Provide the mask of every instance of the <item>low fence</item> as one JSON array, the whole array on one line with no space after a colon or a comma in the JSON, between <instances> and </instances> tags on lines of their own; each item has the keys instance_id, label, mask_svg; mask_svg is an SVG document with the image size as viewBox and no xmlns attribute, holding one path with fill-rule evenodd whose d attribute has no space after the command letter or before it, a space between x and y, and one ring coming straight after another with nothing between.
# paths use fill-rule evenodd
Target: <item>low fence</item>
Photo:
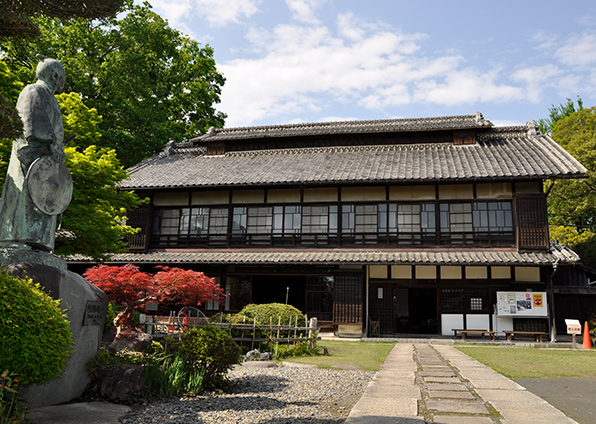
<instances>
[{"instance_id":1,"label":"low fence","mask_svg":"<svg viewBox=\"0 0 596 424\"><path fill-rule=\"evenodd\" d=\"M209 322L206 317L187 317L181 322L174 316L147 316L144 323L146 333L160 335L177 335L191 327L209 324L228 331L234 340L238 343L250 343L253 350L256 344L265 342L289 345L307 341L309 349L316 350L316 341L321 339L318 335L320 328L316 317L310 319L304 315L306 326L298 326L299 316L291 317L287 324L282 324L282 317L275 320L271 316L268 324L259 323L255 317L251 320L244 317L243 322L233 322L231 313L225 323L221 314L219 322Z\"/></svg>"}]
</instances>

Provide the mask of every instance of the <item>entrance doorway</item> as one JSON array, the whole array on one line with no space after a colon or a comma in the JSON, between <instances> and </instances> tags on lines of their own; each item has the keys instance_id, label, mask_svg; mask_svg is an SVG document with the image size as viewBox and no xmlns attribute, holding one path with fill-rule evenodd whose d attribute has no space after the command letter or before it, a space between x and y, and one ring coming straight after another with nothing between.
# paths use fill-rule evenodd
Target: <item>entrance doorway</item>
<instances>
[{"instance_id":1,"label":"entrance doorway","mask_svg":"<svg viewBox=\"0 0 596 424\"><path fill-rule=\"evenodd\" d=\"M369 287L369 306L368 313L370 318L375 321L380 321L381 333L389 334L396 333L432 334L438 334L437 319L437 301L436 288L405 288L389 283L371 283Z\"/></svg>"}]
</instances>

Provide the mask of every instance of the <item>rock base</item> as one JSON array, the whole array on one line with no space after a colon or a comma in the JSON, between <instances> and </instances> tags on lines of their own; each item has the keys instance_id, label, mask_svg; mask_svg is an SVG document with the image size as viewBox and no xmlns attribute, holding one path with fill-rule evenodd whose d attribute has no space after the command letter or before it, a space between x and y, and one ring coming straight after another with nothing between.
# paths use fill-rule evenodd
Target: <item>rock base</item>
<instances>
[{"instance_id":1,"label":"rock base","mask_svg":"<svg viewBox=\"0 0 596 424\"><path fill-rule=\"evenodd\" d=\"M73 337L73 352L66 366L61 375L42 385L31 385L23 388L21 395L28 403L29 408L58 404L67 402L81 395L90 381L86 366L87 362L95 356L99 348L104 328L108 302L108 298L105 293L89 283L79 275L66 270L42 264L27 262L14 262L7 264L3 261L10 274L21 278L26 277L41 285L46 293L55 299L59 299L61 308L65 312L70 323L70 327Z\"/></svg>"}]
</instances>

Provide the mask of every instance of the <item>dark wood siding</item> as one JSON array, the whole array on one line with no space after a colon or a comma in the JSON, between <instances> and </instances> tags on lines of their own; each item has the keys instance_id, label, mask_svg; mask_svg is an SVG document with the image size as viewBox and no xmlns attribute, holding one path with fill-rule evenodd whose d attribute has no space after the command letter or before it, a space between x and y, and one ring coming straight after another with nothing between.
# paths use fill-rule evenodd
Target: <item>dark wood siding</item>
<instances>
[{"instance_id":1,"label":"dark wood siding","mask_svg":"<svg viewBox=\"0 0 596 424\"><path fill-rule=\"evenodd\" d=\"M518 227L517 240L519 249L548 249L549 245L547 208L546 203L546 197L542 194L518 195L515 198L515 205Z\"/></svg>"},{"instance_id":2,"label":"dark wood siding","mask_svg":"<svg viewBox=\"0 0 596 424\"><path fill-rule=\"evenodd\" d=\"M148 247L149 223L151 206L146 204L139 207L127 213L127 217L128 219L127 224L134 228L141 228L140 232L128 238L128 248L132 251L146 251Z\"/></svg>"},{"instance_id":3,"label":"dark wood siding","mask_svg":"<svg viewBox=\"0 0 596 424\"><path fill-rule=\"evenodd\" d=\"M336 276L334 283L334 320L335 324L361 324L363 312L363 276Z\"/></svg>"}]
</instances>

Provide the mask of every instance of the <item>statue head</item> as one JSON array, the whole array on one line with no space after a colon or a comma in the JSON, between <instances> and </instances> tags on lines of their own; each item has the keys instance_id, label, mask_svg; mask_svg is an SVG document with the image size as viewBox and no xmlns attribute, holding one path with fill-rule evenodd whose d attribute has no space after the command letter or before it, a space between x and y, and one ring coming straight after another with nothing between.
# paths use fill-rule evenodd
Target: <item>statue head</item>
<instances>
[{"instance_id":1,"label":"statue head","mask_svg":"<svg viewBox=\"0 0 596 424\"><path fill-rule=\"evenodd\" d=\"M36 75L38 79L46 83L54 93L59 92L64 88L65 82L65 71L61 62L57 60L40 55L36 55L40 60L36 69Z\"/></svg>"}]
</instances>

